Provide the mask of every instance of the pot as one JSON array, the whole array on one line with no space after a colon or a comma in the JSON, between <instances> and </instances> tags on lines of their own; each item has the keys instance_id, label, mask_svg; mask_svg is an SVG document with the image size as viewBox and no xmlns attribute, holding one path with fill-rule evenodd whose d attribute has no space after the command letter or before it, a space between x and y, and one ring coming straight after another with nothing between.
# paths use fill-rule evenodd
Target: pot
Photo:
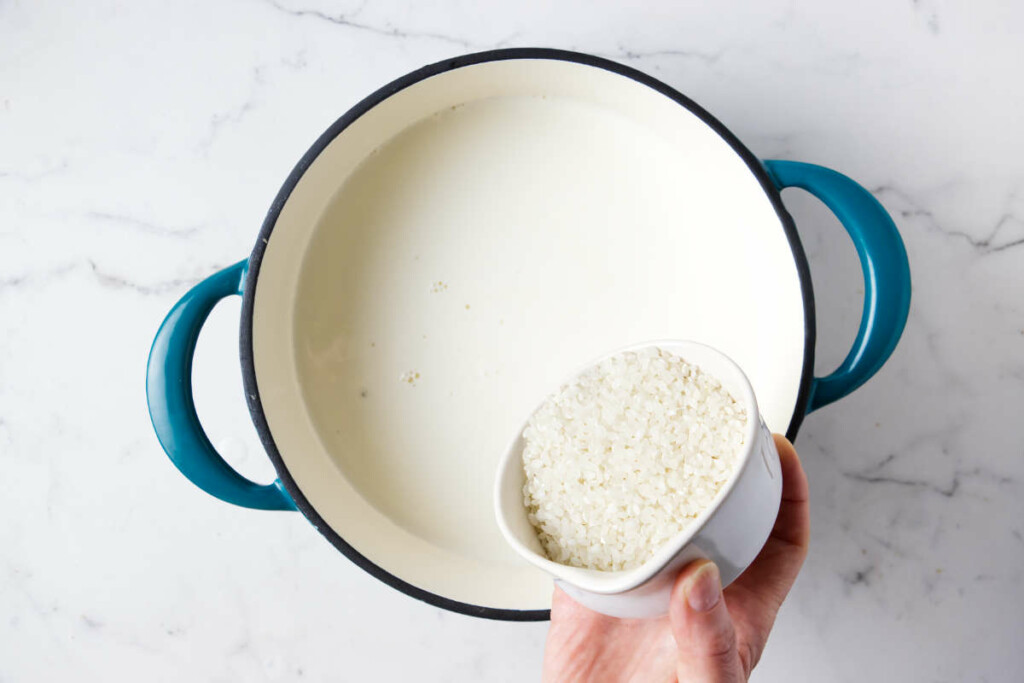
<instances>
[{"instance_id":1,"label":"pot","mask_svg":"<svg viewBox=\"0 0 1024 683\"><path fill-rule=\"evenodd\" d=\"M696 103L649 76L602 58L548 49L510 49L467 55L422 68L376 91L337 120L299 161L274 199L249 258L210 276L181 297L159 328L148 360L147 399L156 436L175 465L195 485L224 501L256 509L299 511L350 560L395 588L445 609L488 618L546 620L553 586L550 577L508 548L492 516L492 477L504 446L530 408L579 360L646 339L699 339L733 358L748 376L767 427L793 438L806 414L844 396L868 380L889 357L902 332L909 309L910 283L906 252L893 222L875 199L852 180L827 168L793 161L760 161L729 131ZM827 203L853 239L865 273L865 312L852 350L835 373L812 377L815 336L814 300L806 256L779 193L785 187L801 187ZM191 361L200 328L216 302L241 295L240 355L248 408L279 479L265 486L232 471L205 436L191 397Z\"/></svg>"}]
</instances>

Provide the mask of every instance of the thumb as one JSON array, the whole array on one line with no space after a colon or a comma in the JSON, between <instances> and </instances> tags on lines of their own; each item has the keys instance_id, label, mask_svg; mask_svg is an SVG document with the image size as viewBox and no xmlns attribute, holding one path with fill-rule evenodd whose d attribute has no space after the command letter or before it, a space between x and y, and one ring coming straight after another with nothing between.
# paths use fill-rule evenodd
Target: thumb
<instances>
[{"instance_id":1,"label":"thumb","mask_svg":"<svg viewBox=\"0 0 1024 683\"><path fill-rule=\"evenodd\" d=\"M678 651L677 676L680 682L734 683L746 680L737 650L737 639L731 618L723 598L720 574L716 564L707 560L697 560L688 565L677 578L672 594L670 608L670 620Z\"/></svg>"}]
</instances>

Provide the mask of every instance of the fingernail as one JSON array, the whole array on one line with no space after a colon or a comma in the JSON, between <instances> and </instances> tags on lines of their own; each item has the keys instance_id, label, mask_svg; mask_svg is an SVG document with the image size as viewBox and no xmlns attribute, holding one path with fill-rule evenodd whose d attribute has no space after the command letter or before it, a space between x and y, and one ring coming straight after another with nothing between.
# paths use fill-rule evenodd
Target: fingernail
<instances>
[{"instance_id":1,"label":"fingernail","mask_svg":"<svg viewBox=\"0 0 1024 683\"><path fill-rule=\"evenodd\" d=\"M685 590L688 603L693 610L699 612L705 612L709 611L716 606L721 596L720 575L716 565L712 562L705 562L688 581Z\"/></svg>"}]
</instances>

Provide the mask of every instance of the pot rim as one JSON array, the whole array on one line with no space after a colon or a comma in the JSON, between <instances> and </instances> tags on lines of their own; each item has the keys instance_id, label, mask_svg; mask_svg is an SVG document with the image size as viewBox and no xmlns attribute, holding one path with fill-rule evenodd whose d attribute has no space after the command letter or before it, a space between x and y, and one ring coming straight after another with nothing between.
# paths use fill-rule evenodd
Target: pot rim
<instances>
[{"instance_id":1,"label":"pot rim","mask_svg":"<svg viewBox=\"0 0 1024 683\"><path fill-rule=\"evenodd\" d=\"M550 610L521 610L486 607L458 601L424 590L395 576L360 553L327 524L304 495L291 475L277 448L264 413L255 372L252 331L256 284L265 251L281 211L305 172L332 141L361 116L391 96L416 83L441 73L481 63L519 59L567 61L605 70L631 79L669 98L692 113L719 135L746 164L760 184L781 222L792 252L800 283L804 315L804 354L798 394L786 436L793 441L805 415L812 383L815 340L815 319L814 298L808 262L793 220L783 204L780 193L757 157L726 127L698 104L666 84L635 69L604 58L567 50L520 47L477 52L443 60L417 69L383 86L353 106L320 135L291 171L269 208L248 261L245 279L240 327L240 357L247 404L259 437L282 483L298 509L335 547L357 566L393 588L431 605L467 615L505 621L544 621L550 619Z\"/></svg>"}]
</instances>

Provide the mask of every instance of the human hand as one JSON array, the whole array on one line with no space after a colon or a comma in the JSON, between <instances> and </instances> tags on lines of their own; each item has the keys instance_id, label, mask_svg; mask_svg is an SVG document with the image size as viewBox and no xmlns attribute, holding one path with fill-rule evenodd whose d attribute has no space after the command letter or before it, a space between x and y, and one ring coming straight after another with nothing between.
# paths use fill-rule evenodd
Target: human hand
<instances>
[{"instance_id":1,"label":"human hand","mask_svg":"<svg viewBox=\"0 0 1024 683\"><path fill-rule=\"evenodd\" d=\"M783 477L782 501L772 533L756 560L722 593L718 568L710 561L700 559L686 566L675 582L668 615L656 620L618 619L597 613L579 605L559 589L555 590L543 666L543 679L548 682L577 681L608 681L726 683L746 681L760 657L777 614L805 559L809 538L808 484L794 447L783 436L775 435Z\"/></svg>"}]
</instances>

